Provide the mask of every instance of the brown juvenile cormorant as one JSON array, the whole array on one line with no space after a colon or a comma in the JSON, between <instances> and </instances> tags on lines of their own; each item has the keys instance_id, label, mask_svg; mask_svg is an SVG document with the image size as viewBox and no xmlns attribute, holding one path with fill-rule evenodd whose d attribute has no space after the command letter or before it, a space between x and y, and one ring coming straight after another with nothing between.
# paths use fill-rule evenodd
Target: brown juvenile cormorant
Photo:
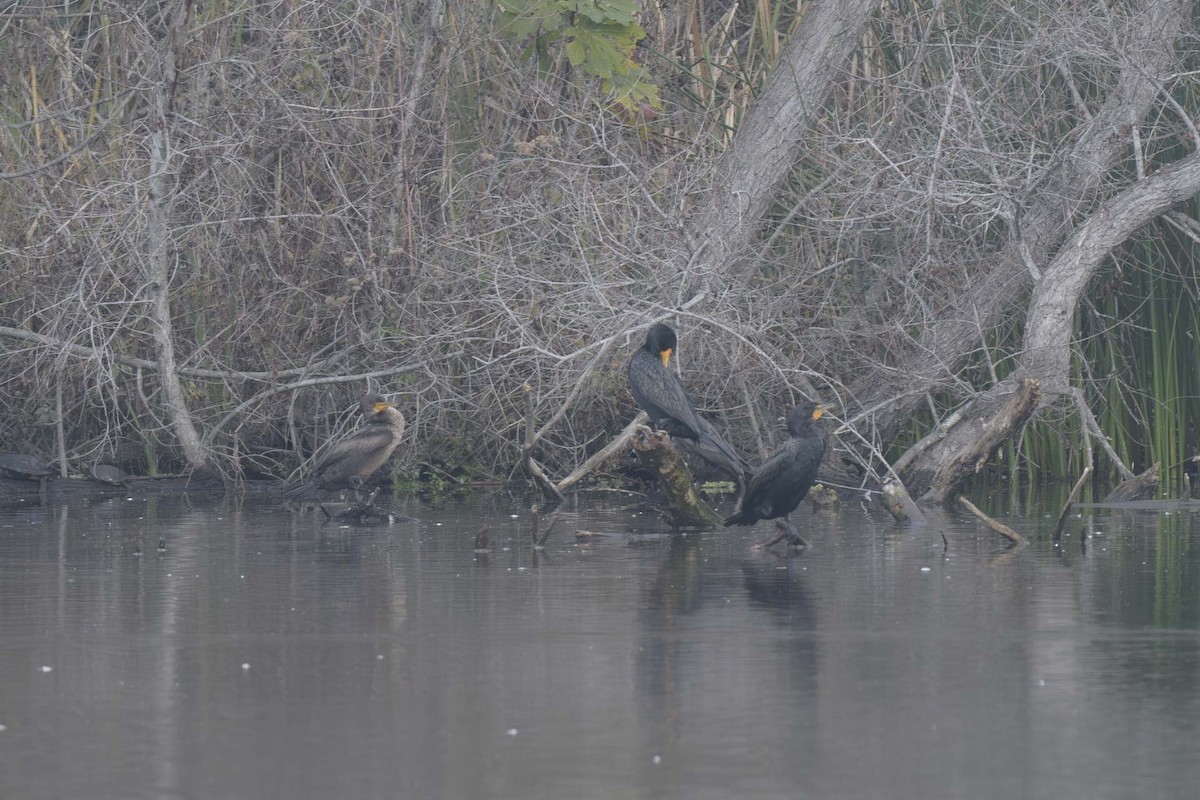
<instances>
[{"instance_id":1,"label":"brown juvenile cormorant","mask_svg":"<svg viewBox=\"0 0 1200 800\"><path fill-rule=\"evenodd\" d=\"M366 419L366 423L339 440L327 446L317 459L309 480L286 487L283 492L284 499L293 499L305 496L319 489L338 490L349 488L354 491L356 502L363 504L358 491L366 479L387 461L402 438L405 427L405 420L402 414L378 394L369 393L360 400L360 411Z\"/></svg>"},{"instance_id":2,"label":"brown juvenile cormorant","mask_svg":"<svg viewBox=\"0 0 1200 800\"><path fill-rule=\"evenodd\" d=\"M668 325L657 323L649 329L644 345L635 352L628 365L628 382L630 390L639 406L647 413L654 428L667 432L671 437L694 441L696 445L693 450L711 464L726 471L736 479L740 487L744 485L747 471L745 462L705 419L700 417L678 376L667 368L677 342L676 334Z\"/></svg>"},{"instance_id":3,"label":"brown juvenile cormorant","mask_svg":"<svg viewBox=\"0 0 1200 800\"><path fill-rule=\"evenodd\" d=\"M825 411L822 405L807 401L794 407L787 415L787 425L790 436L759 468L750 482L739 512L726 519L723 525L751 525L760 520L783 519L788 543L794 546L803 546L805 542L794 529L788 515L798 507L814 482L825 450L825 441L816 423Z\"/></svg>"}]
</instances>

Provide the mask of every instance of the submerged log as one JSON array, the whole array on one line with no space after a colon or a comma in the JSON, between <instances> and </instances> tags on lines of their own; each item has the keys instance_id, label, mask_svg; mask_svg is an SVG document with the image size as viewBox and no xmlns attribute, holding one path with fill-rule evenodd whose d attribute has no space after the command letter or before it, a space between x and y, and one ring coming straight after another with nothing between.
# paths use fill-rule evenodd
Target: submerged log
<instances>
[{"instance_id":1,"label":"submerged log","mask_svg":"<svg viewBox=\"0 0 1200 800\"><path fill-rule=\"evenodd\" d=\"M958 501L963 507L983 522L988 528L1002 536L1018 546L1024 546L1026 542L1025 538L1013 529L989 516L974 505L964 497L959 496Z\"/></svg>"},{"instance_id":2,"label":"submerged log","mask_svg":"<svg viewBox=\"0 0 1200 800\"><path fill-rule=\"evenodd\" d=\"M492 522L490 518L485 518L483 521L475 539L474 548L475 552L488 552L490 545L490 539L492 528Z\"/></svg>"},{"instance_id":3,"label":"submerged log","mask_svg":"<svg viewBox=\"0 0 1200 800\"><path fill-rule=\"evenodd\" d=\"M634 431L632 445L642 461L657 476L660 487L670 504L670 516L673 525L707 527L721 524L722 520L701 501L694 488L691 474L665 432L652 430L643 426Z\"/></svg>"},{"instance_id":4,"label":"submerged log","mask_svg":"<svg viewBox=\"0 0 1200 800\"><path fill-rule=\"evenodd\" d=\"M1073 487L1059 514L1052 536L1052 540L1056 543L1060 542L1062 533L1067 517L1083 486L1092 473L1092 468L1089 464L1083 471L1080 477Z\"/></svg>"},{"instance_id":5,"label":"submerged log","mask_svg":"<svg viewBox=\"0 0 1200 800\"><path fill-rule=\"evenodd\" d=\"M1105 503L1134 501L1154 499L1158 488L1160 464L1156 463L1137 476L1123 481L1114 488L1105 499Z\"/></svg>"},{"instance_id":6,"label":"submerged log","mask_svg":"<svg viewBox=\"0 0 1200 800\"><path fill-rule=\"evenodd\" d=\"M880 490L884 506L897 522L913 521L923 523L927 523L924 514L912 499L903 483L898 480L889 480L883 484Z\"/></svg>"},{"instance_id":7,"label":"submerged log","mask_svg":"<svg viewBox=\"0 0 1200 800\"><path fill-rule=\"evenodd\" d=\"M336 523L365 526L380 523L387 524L416 521L407 515L398 514L386 508L377 505L371 500L366 502L353 504L335 513L331 513L324 504L317 504L325 517L325 523Z\"/></svg>"}]
</instances>

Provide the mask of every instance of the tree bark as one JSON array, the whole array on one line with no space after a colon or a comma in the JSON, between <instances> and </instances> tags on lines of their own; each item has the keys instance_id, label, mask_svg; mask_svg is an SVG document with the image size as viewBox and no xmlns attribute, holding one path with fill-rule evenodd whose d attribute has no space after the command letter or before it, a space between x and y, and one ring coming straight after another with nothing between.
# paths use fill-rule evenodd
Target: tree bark
<instances>
[{"instance_id":1,"label":"tree bark","mask_svg":"<svg viewBox=\"0 0 1200 800\"><path fill-rule=\"evenodd\" d=\"M1194 153L1130 187L1106 202L1082 224L1046 269L1029 303L1022 356L1018 370L970 403L972 409L948 435L926 448L909 466L905 476L910 486L931 486L925 498L943 502L967 474L955 466L977 461L1020 430L1022 420L1014 419L1004 398L1022 394L1021 386L1032 382L1041 386L1040 407L1072 394L1070 383L1072 320L1087 283L1110 253L1143 226L1170 210L1172 206L1200 194L1200 153ZM1036 410L1031 405L1025 418ZM1003 405L1001 412L989 411Z\"/></svg>"},{"instance_id":2,"label":"tree bark","mask_svg":"<svg viewBox=\"0 0 1200 800\"><path fill-rule=\"evenodd\" d=\"M671 442L668 434L641 426L634 433L632 441L633 447L645 464L655 472L660 487L670 503L669 511L673 525L678 526L710 527L721 523L721 519L701 501L694 488L691 474Z\"/></svg>"},{"instance_id":3,"label":"tree bark","mask_svg":"<svg viewBox=\"0 0 1200 800\"><path fill-rule=\"evenodd\" d=\"M199 472L210 467L211 460L190 415L177 369L173 338L173 325L170 304L170 274L176 255L172 240L171 224L176 193L176 178L172 171L173 146L171 140L172 116L180 63L183 57L184 37L190 14L190 0L180 0L163 13L168 25L167 38L157 55L159 71L153 93L150 117L147 219L147 251L145 259L146 290L149 297L150 329L155 348L166 409L171 426L190 466Z\"/></svg>"},{"instance_id":4,"label":"tree bark","mask_svg":"<svg viewBox=\"0 0 1200 800\"><path fill-rule=\"evenodd\" d=\"M759 231L765 217L789 174L788 166L796 162L805 148L805 133L825 103L852 52L859 46L862 36L879 0L817 0L809 5L798 28L782 52L778 66L718 162L706 203L696 209L689 219L687 231L703 275L707 268L725 269L744 253Z\"/></svg>"},{"instance_id":5,"label":"tree bark","mask_svg":"<svg viewBox=\"0 0 1200 800\"><path fill-rule=\"evenodd\" d=\"M1198 151L1128 188L1105 203L1081 225L1047 268L1033 295L1026 321L1022 365L1026 372L1041 382L1048 401L1067 394L1071 357L1070 342L1074 312L1089 281L1108 255L1140 228L1151 222L1178 204L1200 193L1200 155Z\"/></svg>"},{"instance_id":6,"label":"tree bark","mask_svg":"<svg viewBox=\"0 0 1200 800\"><path fill-rule=\"evenodd\" d=\"M921 500L943 503L953 495L964 481L981 470L995 451L1022 429L1036 409L1041 393L1038 382L1025 378L1017 383L1005 385L1005 391L989 395L986 403L977 404L974 413L964 416L960 423L915 461L906 476L907 483L912 487L930 486Z\"/></svg>"}]
</instances>

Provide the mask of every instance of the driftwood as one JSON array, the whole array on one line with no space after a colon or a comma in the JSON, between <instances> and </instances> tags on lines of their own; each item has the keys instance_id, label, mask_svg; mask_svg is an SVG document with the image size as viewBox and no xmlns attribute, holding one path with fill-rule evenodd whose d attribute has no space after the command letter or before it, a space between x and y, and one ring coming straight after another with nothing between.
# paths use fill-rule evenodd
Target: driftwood
<instances>
[{"instance_id":1,"label":"driftwood","mask_svg":"<svg viewBox=\"0 0 1200 800\"><path fill-rule=\"evenodd\" d=\"M556 485L559 492L563 492L598 468L615 455L625 450L637 428L646 424L648 417L645 412L641 411L635 417L610 443L588 459L570 474Z\"/></svg>"},{"instance_id":2,"label":"driftwood","mask_svg":"<svg viewBox=\"0 0 1200 800\"><path fill-rule=\"evenodd\" d=\"M945 503L964 481L982 469L995 451L1018 433L1037 408L1041 393L1039 382L1027 377L1017 382L1010 396L994 412L990 409L979 409L979 413L963 420L942 439L929 448L930 461L940 465L929 481L929 490L921 497L922 501ZM936 454L943 451L949 458L941 462Z\"/></svg>"},{"instance_id":3,"label":"driftwood","mask_svg":"<svg viewBox=\"0 0 1200 800\"><path fill-rule=\"evenodd\" d=\"M1018 546L1023 546L1027 543L1023 536L1011 528L987 515L965 498L960 496L958 500L961 505L978 518L990 529L1004 537Z\"/></svg>"},{"instance_id":4,"label":"driftwood","mask_svg":"<svg viewBox=\"0 0 1200 800\"><path fill-rule=\"evenodd\" d=\"M652 430L643 426L634 431L632 445L642 462L657 475L659 485L670 504L669 514L673 525L707 527L721 524L721 519L701 501L694 488L690 472L665 432Z\"/></svg>"},{"instance_id":5,"label":"driftwood","mask_svg":"<svg viewBox=\"0 0 1200 800\"><path fill-rule=\"evenodd\" d=\"M1105 499L1105 503L1147 500L1154 498L1158 488L1160 464L1156 463L1137 476L1123 481L1114 488Z\"/></svg>"},{"instance_id":6,"label":"driftwood","mask_svg":"<svg viewBox=\"0 0 1200 800\"><path fill-rule=\"evenodd\" d=\"M912 499L903 483L893 478L882 485L880 491L885 507L894 519L900 522L915 521L927 524L924 514Z\"/></svg>"}]
</instances>

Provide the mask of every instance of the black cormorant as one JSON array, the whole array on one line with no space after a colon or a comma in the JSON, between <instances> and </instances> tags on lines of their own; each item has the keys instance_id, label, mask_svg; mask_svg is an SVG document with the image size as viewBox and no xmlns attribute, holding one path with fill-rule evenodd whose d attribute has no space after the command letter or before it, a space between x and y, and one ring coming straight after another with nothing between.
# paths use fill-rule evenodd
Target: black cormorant
<instances>
[{"instance_id":1,"label":"black cormorant","mask_svg":"<svg viewBox=\"0 0 1200 800\"><path fill-rule=\"evenodd\" d=\"M677 342L676 334L668 325L657 323L649 329L644 345L635 352L628 365L628 382L630 390L639 406L646 411L653 426L668 433L672 437L696 442L693 450L711 464L726 471L736 479L740 487L744 486L747 469L746 463L706 420L700 417L678 376L667 368Z\"/></svg>"},{"instance_id":2,"label":"black cormorant","mask_svg":"<svg viewBox=\"0 0 1200 800\"><path fill-rule=\"evenodd\" d=\"M739 512L726 519L723 525L751 525L760 520L782 519L785 526L788 544L803 545L804 541L794 529L788 515L798 507L814 482L825 450L825 441L816 423L825 411L822 405L807 401L794 407L787 415L787 425L790 436L757 470L747 489Z\"/></svg>"},{"instance_id":3,"label":"black cormorant","mask_svg":"<svg viewBox=\"0 0 1200 800\"><path fill-rule=\"evenodd\" d=\"M360 411L366 419L366 423L339 440L328 445L318 457L309 480L286 487L283 492L284 499L293 499L305 496L319 489L338 490L349 488L354 490L356 501L362 505L359 490L366 479L387 461L402 438L405 427L405 420L402 414L378 394L369 393L360 400Z\"/></svg>"}]
</instances>

